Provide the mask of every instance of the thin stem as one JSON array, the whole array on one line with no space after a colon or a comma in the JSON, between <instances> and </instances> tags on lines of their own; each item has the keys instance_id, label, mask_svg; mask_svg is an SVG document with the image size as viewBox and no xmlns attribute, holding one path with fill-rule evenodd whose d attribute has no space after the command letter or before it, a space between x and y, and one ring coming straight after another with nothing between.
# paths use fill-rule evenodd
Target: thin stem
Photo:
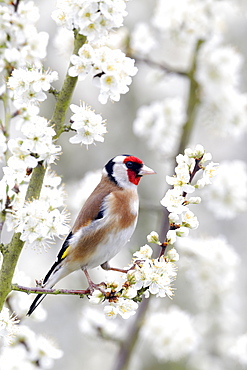
<instances>
[{"instance_id":1,"label":"thin stem","mask_svg":"<svg viewBox=\"0 0 247 370\"><path fill-rule=\"evenodd\" d=\"M188 77L188 75L186 72L182 72L177 70L171 69L173 68L163 63L159 63L150 59L146 58L141 58L137 56L133 55L131 55L135 60L137 62L144 63L151 66L151 67L158 68L167 73L171 74L175 74L181 76Z\"/></svg>"}]
</instances>

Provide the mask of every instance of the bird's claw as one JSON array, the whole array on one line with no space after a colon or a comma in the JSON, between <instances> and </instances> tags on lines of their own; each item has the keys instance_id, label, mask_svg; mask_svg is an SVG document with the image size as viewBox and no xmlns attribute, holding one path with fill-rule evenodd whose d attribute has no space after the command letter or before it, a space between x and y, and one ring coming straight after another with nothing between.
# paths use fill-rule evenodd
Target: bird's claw
<instances>
[{"instance_id":1,"label":"bird's claw","mask_svg":"<svg viewBox=\"0 0 247 370\"><path fill-rule=\"evenodd\" d=\"M100 286L104 286L105 289L107 287L105 283L104 282L97 284L96 284L92 282L89 285L88 289L90 293L91 296L95 290L99 290L105 297L106 293L105 290Z\"/></svg>"}]
</instances>

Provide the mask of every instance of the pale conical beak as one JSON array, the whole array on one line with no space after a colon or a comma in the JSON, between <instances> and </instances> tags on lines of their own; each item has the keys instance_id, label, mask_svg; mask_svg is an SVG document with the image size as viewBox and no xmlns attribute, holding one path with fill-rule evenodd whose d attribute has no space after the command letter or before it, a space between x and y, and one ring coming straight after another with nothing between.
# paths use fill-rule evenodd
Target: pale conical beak
<instances>
[{"instance_id":1,"label":"pale conical beak","mask_svg":"<svg viewBox=\"0 0 247 370\"><path fill-rule=\"evenodd\" d=\"M156 172L150 168L145 165L143 165L141 169L142 170L140 170L138 175L140 176L147 175L156 174Z\"/></svg>"}]
</instances>

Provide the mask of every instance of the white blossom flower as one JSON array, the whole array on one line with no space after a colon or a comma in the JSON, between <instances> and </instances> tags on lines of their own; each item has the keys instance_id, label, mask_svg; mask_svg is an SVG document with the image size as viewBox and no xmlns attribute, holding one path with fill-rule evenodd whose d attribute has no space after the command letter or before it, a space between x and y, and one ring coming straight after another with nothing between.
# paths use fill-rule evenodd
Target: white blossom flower
<instances>
[{"instance_id":1,"label":"white blossom flower","mask_svg":"<svg viewBox=\"0 0 247 370\"><path fill-rule=\"evenodd\" d=\"M98 304L102 302L105 298L104 294L99 290L95 289L91 295L90 294L89 299L90 303L94 304Z\"/></svg>"},{"instance_id":2,"label":"white blossom flower","mask_svg":"<svg viewBox=\"0 0 247 370\"><path fill-rule=\"evenodd\" d=\"M170 212L172 213L168 213L170 214L168 215L170 223L175 223L175 224L179 222L179 218L180 219L178 214L174 212Z\"/></svg>"},{"instance_id":3,"label":"white blossom flower","mask_svg":"<svg viewBox=\"0 0 247 370\"><path fill-rule=\"evenodd\" d=\"M44 161L44 165L45 164L53 163L55 158L61 151L60 147L53 144L52 137L56 134L53 128L49 127L48 122L46 119L39 116L33 116L31 121L27 121L22 125L21 130L26 137L22 139L20 138L14 139L10 139L8 145L10 152L11 150L12 156L9 158L8 163L9 167L16 169L20 168L24 171L27 168L35 168L39 161Z\"/></svg>"},{"instance_id":4,"label":"white blossom flower","mask_svg":"<svg viewBox=\"0 0 247 370\"><path fill-rule=\"evenodd\" d=\"M3 307L3 308L0 314L0 347L10 344L13 340L14 336L17 334L18 330L17 321L14 315L10 315L9 309L7 307Z\"/></svg>"},{"instance_id":5,"label":"white blossom flower","mask_svg":"<svg viewBox=\"0 0 247 370\"><path fill-rule=\"evenodd\" d=\"M195 189L194 186L193 186L189 184L190 180L190 175L189 166L186 164L188 163L180 163L175 169L176 175L172 177L170 176L166 176L166 182L169 184L174 186L174 188L180 188L183 192L190 193L194 192Z\"/></svg>"},{"instance_id":6,"label":"white blossom flower","mask_svg":"<svg viewBox=\"0 0 247 370\"><path fill-rule=\"evenodd\" d=\"M19 138L20 139L10 139L8 143L8 147L12 155L8 160L8 165L10 168L17 169L22 169L22 171L24 171L28 168L34 168L36 167L38 163L37 159L33 156L30 155L30 151L25 149L26 148L22 148L23 140Z\"/></svg>"},{"instance_id":7,"label":"white blossom flower","mask_svg":"<svg viewBox=\"0 0 247 370\"><path fill-rule=\"evenodd\" d=\"M57 0L57 9L52 13L52 17L59 26L63 26L70 30L77 29L79 33L86 36L89 41L94 41L106 36L107 36L108 32L114 28L122 27L123 19L127 14L126 9L126 0L106 0L100 1L96 0L90 1L78 1L74 2L61 0Z\"/></svg>"},{"instance_id":8,"label":"white blossom flower","mask_svg":"<svg viewBox=\"0 0 247 370\"><path fill-rule=\"evenodd\" d=\"M167 258L168 258L170 262L177 262L179 259L179 255L175 248L171 248L167 253Z\"/></svg>"},{"instance_id":9,"label":"white blossom flower","mask_svg":"<svg viewBox=\"0 0 247 370\"><path fill-rule=\"evenodd\" d=\"M127 319L131 316L134 315L138 307L138 304L132 300L130 299L126 299L122 297L118 298L116 302L113 302L108 305L104 307L104 312L107 318L114 318L119 314L123 319Z\"/></svg>"},{"instance_id":10,"label":"white blossom flower","mask_svg":"<svg viewBox=\"0 0 247 370\"><path fill-rule=\"evenodd\" d=\"M189 233L188 227L182 226L178 228L174 231L176 231L176 235L180 237L186 237L190 234Z\"/></svg>"},{"instance_id":11,"label":"white blossom flower","mask_svg":"<svg viewBox=\"0 0 247 370\"><path fill-rule=\"evenodd\" d=\"M104 307L104 312L107 318L112 319L117 317L118 313L118 308L113 305L108 305Z\"/></svg>"},{"instance_id":12,"label":"white blossom flower","mask_svg":"<svg viewBox=\"0 0 247 370\"><path fill-rule=\"evenodd\" d=\"M99 114L95 114L90 107L83 103L83 105L78 106L71 103L70 108L74 114L72 115L71 119L73 122L71 128L77 131L76 135L70 138L70 142L74 144L80 143L81 144L89 145L97 141L103 142L104 140L103 136L106 132L105 122Z\"/></svg>"},{"instance_id":13,"label":"white blossom flower","mask_svg":"<svg viewBox=\"0 0 247 370\"><path fill-rule=\"evenodd\" d=\"M28 64L40 68L41 66L41 59L45 58L49 35L45 32L38 32L35 25L39 19L39 10L33 1L21 2L18 6L18 12L11 3L0 5L0 16L1 30L0 34L1 48L0 54L1 58L1 69L10 69L9 63L12 68L19 68L24 67Z\"/></svg>"},{"instance_id":14,"label":"white blossom flower","mask_svg":"<svg viewBox=\"0 0 247 370\"><path fill-rule=\"evenodd\" d=\"M138 308L138 304L132 300L131 299L119 298L115 304L117 308L118 312L118 313L123 319L127 319L131 316L133 316Z\"/></svg>"},{"instance_id":15,"label":"white blossom flower","mask_svg":"<svg viewBox=\"0 0 247 370\"><path fill-rule=\"evenodd\" d=\"M129 89L128 87L131 83L131 76L133 76L137 73L137 69L134 65L134 60L128 57L120 50L114 50L106 46L95 45L91 46L85 43L80 49L77 56L72 54L71 61L72 65L69 70L69 74L74 77L77 76L81 80L85 78L87 74L91 73L94 78L94 84L100 88L99 101L104 105L108 100L108 98L115 101L119 101L120 97L120 94L125 94Z\"/></svg>"},{"instance_id":16,"label":"white blossom flower","mask_svg":"<svg viewBox=\"0 0 247 370\"><path fill-rule=\"evenodd\" d=\"M154 231L152 231L147 237L147 241L151 243L160 244L159 237L158 233Z\"/></svg>"},{"instance_id":17,"label":"white blossom flower","mask_svg":"<svg viewBox=\"0 0 247 370\"><path fill-rule=\"evenodd\" d=\"M195 161L195 159L200 159L201 161L206 160L211 160L212 157L210 153L206 153L204 148L201 144L197 144L194 149L188 148L187 147L184 151L184 156L181 157L182 160L186 162L187 162L189 157L193 164ZM178 155L177 159L179 157ZM186 158L187 156L188 158Z\"/></svg>"},{"instance_id":18,"label":"white blossom flower","mask_svg":"<svg viewBox=\"0 0 247 370\"><path fill-rule=\"evenodd\" d=\"M161 199L161 204L168 209L169 212L173 212L177 214L181 214L183 212L187 210L187 206L183 204L185 200L181 190L179 189L175 188L173 189L169 189L166 193L162 200Z\"/></svg>"},{"instance_id":19,"label":"white blossom flower","mask_svg":"<svg viewBox=\"0 0 247 370\"><path fill-rule=\"evenodd\" d=\"M57 209L51 209L49 202L39 199L40 200L35 200L29 203L24 204L24 206L16 211L16 227L15 225L16 232L21 232L21 240L24 241L27 247L31 247L41 252L44 248L46 251L46 247L48 243L53 241L55 237L59 237L68 233L69 229L67 225L67 214L63 211L61 212Z\"/></svg>"},{"instance_id":20,"label":"white blossom flower","mask_svg":"<svg viewBox=\"0 0 247 370\"><path fill-rule=\"evenodd\" d=\"M136 251L133 255L136 259L151 258L153 252L152 248L148 245L147 244L143 246L142 246L139 251Z\"/></svg>"},{"instance_id":21,"label":"white blossom flower","mask_svg":"<svg viewBox=\"0 0 247 370\"><path fill-rule=\"evenodd\" d=\"M187 199L187 202L190 204L200 204L201 202L201 198L199 197L191 197Z\"/></svg>"},{"instance_id":22,"label":"white blossom flower","mask_svg":"<svg viewBox=\"0 0 247 370\"><path fill-rule=\"evenodd\" d=\"M173 293L171 286L171 284L174 280L176 276L176 269L174 264L170 262L167 262L164 256L156 259L151 259L151 255L149 253L147 258L143 258L135 265L135 269L130 270L128 273L128 280L133 284L132 287L137 290L139 290L143 288L147 288L145 294L146 298L149 294L154 294L158 297L163 297L167 296L171 297ZM139 260L139 252L134 254L135 260Z\"/></svg>"},{"instance_id":23,"label":"white blossom flower","mask_svg":"<svg viewBox=\"0 0 247 370\"><path fill-rule=\"evenodd\" d=\"M176 230L171 229L170 231L169 229L166 235L167 242L172 245L176 242L177 238L177 235Z\"/></svg>"},{"instance_id":24,"label":"white blossom flower","mask_svg":"<svg viewBox=\"0 0 247 370\"><path fill-rule=\"evenodd\" d=\"M35 68L31 69L19 68L21 69L14 69L8 81L8 86L13 92L13 96L15 101L16 99L17 104L28 105L37 104L40 102L44 101L47 97L44 92L49 90L52 82L58 80L58 75L56 71L50 72L44 72L40 70Z\"/></svg>"},{"instance_id":25,"label":"white blossom flower","mask_svg":"<svg viewBox=\"0 0 247 370\"><path fill-rule=\"evenodd\" d=\"M182 219L182 225L189 228L194 229L196 229L198 227L199 223L197 218L192 211L188 210L186 212L181 215Z\"/></svg>"},{"instance_id":26,"label":"white blossom flower","mask_svg":"<svg viewBox=\"0 0 247 370\"><path fill-rule=\"evenodd\" d=\"M217 174L218 168L218 163L216 163L210 162L204 169L203 173L203 177L197 181L196 186L199 188L203 188L205 185L212 184L212 178Z\"/></svg>"},{"instance_id":27,"label":"white blossom flower","mask_svg":"<svg viewBox=\"0 0 247 370\"><path fill-rule=\"evenodd\" d=\"M78 80L80 81L84 80L91 70L92 69L92 65L89 63L85 63L85 62L81 57L76 55L72 55L70 59L70 61L73 66L69 68L69 70L68 72L71 77L75 77L78 76Z\"/></svg>"},{"instance_id":28,"label":"white blossom flower","mask_svg":"<svg viewBox=\"0 0 247 370\"><path fill-rule=\"evenodd\" d=\"M26 139L24 139L21 146L22 150L37 154L40 161L48 158L49 152L53 152L53 149L51 149L52 143L52 138L56 133L52 127L48 126L48 121L44 118L39 116L33 117L32 123L29 121L24 123L21 128L22 133L25 135Z\"/></svg>"}]
</instances>

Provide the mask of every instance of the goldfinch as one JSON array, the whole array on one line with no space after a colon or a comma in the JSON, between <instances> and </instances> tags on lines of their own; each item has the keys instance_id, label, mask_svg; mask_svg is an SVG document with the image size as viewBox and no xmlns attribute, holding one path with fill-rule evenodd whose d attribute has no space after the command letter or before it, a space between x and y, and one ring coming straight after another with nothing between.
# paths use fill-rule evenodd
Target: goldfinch
<instances>
[{"instance_id":1,"label":"goldfinch","mask_svg":"<svg viewBox=\"0 0 247 370\"><path fill-rule=\"evenodd\" d=\"M43 280L42 287L48 289L52 288L56 283L69 274L77 270L82 269L88 281L90 294L95 289L99 289L98 285L93 283L89 275L88 270L99 266L107 270L111 269L122 271L118 269L111 268L108 263L121 249L129 240L135 229L138 216L139 200L137 190L137 186L142 176L156 173L152 169L147 167L141 160L131 155L118 155L110 160L105 166L102 172L102 177L100 182L89 197L83 206L73 226L71 231L65 240L60 250L54 263ZM30 315L45 297L45 294L38 294L31 305L27 315Z\"/></svg>"}]
</instances>

